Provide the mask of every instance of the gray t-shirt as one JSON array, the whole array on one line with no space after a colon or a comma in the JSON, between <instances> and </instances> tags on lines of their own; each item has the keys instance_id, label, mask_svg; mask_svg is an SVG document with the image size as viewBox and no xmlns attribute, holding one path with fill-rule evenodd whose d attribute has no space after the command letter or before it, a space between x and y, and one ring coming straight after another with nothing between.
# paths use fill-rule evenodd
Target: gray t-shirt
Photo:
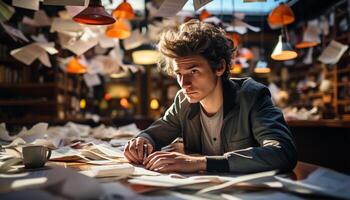
<instances>
[{"instance_id":1,"label":"gray t-shirt","mask_svg":"<svg viewBox=\"0 0 350 200\"><path fill-rule=\"evenodd\" d=\"M202 129L202 146L203 154L211 156L212 155L221 155L221 139L220 134L223 122L223 107L220 108L218 112L214 115L210 117L208 117L205 113L201 105L200 114L200 118Z\"/></svg>"}]
</instances>

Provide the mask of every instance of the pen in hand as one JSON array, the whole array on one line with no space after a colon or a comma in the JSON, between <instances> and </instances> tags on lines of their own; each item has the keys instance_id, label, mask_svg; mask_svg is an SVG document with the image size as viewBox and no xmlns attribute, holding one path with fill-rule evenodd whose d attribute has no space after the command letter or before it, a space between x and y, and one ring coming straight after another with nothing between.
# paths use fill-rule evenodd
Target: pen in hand
<instances>
[{"instance_id":1,"label":"pen in hand","mask_svg":"<svg viewBox=\"0 0 350 200\"><path fill-rule=\"evenodd\" d=\"M148 147L147 149L148 145L146 144L144 144L143 147L143 160L145 160L147 158L148 154Z\"/></svg>"}]
</instances>

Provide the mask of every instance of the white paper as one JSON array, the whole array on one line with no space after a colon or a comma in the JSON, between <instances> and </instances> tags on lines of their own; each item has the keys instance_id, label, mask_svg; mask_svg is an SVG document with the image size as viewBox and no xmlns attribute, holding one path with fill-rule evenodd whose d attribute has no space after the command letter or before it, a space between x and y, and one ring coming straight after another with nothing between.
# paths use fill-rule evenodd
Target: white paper
<instances>
[{"instance_id":1,"label":"white paper","mask_svg":"<svg viewBox=\"0 0 350 200\"><path fill-rule=\"evenodd\" d=\"M202 189L196 193L201 194L215 191L223 189L238 183L252 180L264 177L270 177L276 175L277 171L273 170L275 171L272 171L262 172L245 175L239 176L229 181L222 184L213 186L206 188Z\"/></svg>"},{"instance_id":2,"label":"white paper","mask_svg":"<svg viewBox=\"0 0 350 200\"><path fill-rule=\"evenodd\" d=\"M18 7L34 10L39 10L39 0L12 0L12 5L16 7Z\"/></svg>"},{"instance_id":3,"label":"white paper","mask_svg":"<svg viewBox=\"0 0 350 200\"><path fill-rule=\"evenodd\" d=\"M327 47L326 47L318 58L318 62L319 61L325 64L333 64L337 63L342 56L348 48L348 45L345 45L338 42L334 40L333 39Z\"/></svg>"},{"instance_id":4,"label":"white paper","mask_svg":"<svg viewBox=\"0 0 350 200\"><path fill-rule=\"evenodd\" d=\"M49 58L47 54L48 53L52 55L58 53L58 52L54 47L54 43L46 43L36 42L38 43L33 43L23 47L11 51L10 53L13 57L27 65L30 65L34 60L38 58L45 66L50 67L51 67L51 64Z\"/></svg>"},{"instance_id":5,"label":"white paper","mask_svg":"<svg viewBox=\"0 0 350 200\"><path fill-rule=\"evenodd\" d=\"M187 0L176 0L178 1L170 0L164 0L157 12L156 16L161 17L172 17L176 15L184 6L186 4Z\"/></svg>"},{"instance_id":6,"label":"white paper","mask_svg":"<svg viewBox=\"0 0 350 200\"><path fill-rule=\"evenodd\" d=\"M0 140L6 141L10 141L14 140L16 136L10 136L9 133L6 128L6 124L5 123L1 123L0 126Z\"/></svg>"},{"instance_id":7,"label":"white paper","mask_svg":"<svg viewBox=\"0 0 350 200\"><path fill-rule=\"evenodd\" d=\"M123 40L124 44L124 48L127 50L133 49L138 47L142 45L144 43L145 39L144 37L139 30L134 30L131 35L131 36Z\"/></svg>"},{"instance_id":8,"label":"white paper","mask_svg":"<svg viewBox=\"0 0 350 200\"><path fill-rule=\"evenodd\" d=\"M44 138L44 135L47 133L48 123L39 123L37 124L36 124L30 129L29 130L23 129L22 130L19 134L18 132L18 137L22 138L24 140L29 143L33 142L35 140L40 138Z\"/></svg>"},{"instance_id":9,"label":"white paper","mask_svg":"<svg viewBox=\"0 0 350 200\"><path fill-rule=\"evenodd\" d=\"M98 38L93 38L91 39L86 41L82 40L75 41L73 44L68 44L65 48L69 50L75 54L79 56L83 54L90 49L98 44Z\"/></svg>"},{"instance_id":10,"label":"white paper","mask_svg":"<svg viewBox=\"0 0 350 200\"><path fill-rule=\"evenodd\" d=\"M98 75L96 74L84 74L84 80L87 86L89 87L93 87L101 84L101 81Z\"/></svg>"},{"instance_id":11,"label":"white paper","mask_svg":"<svg viewBox=\"0 0 350 200\"><path fill-rule=\"evenodd\" d=\"M232 23L233 26L236 27L245 27L255 32L259 32L261 29L258 27L250 25L247 23L239 19L234 19Z\"/></svg>"},{"instance_id":12,"label":"white paper","mask_svg":"<svg viewBox=\"0 0 350 200\"><path fill-rule=\"evenodd\" d=\"M328 195L332 197L342 198L346 199L350 199L350 176L328 169L320 168L308 175L307 179L299 181L294 181L286 178L280 177L275 177L280 181L288 188L294 191L304 191L307 193L311 192L317 194Z\"/></svg>"},{"instance_id":13,"label":"white paper","mask_svg":"<svg viewBox=\"0 0 350 200\"><path fill-rule=\"evenodd\" d=\"M173 175L162 175L158 176L143 176L135 177L127 181L132 184L137 184L150 186L161 187L175 187L189 185L195 184L212 182L214 180L211 178L204 179L200 178L198 179L194 177L185 178L183 177L177 177Z\"/></svg>"},{"instance_id":14,"label":"white paper","mask_svg":"<svg viewBox=\"0 0 350 200\"><path fill-rule=\"evenodd\" d=\"M22 32L22 31L11 26L7 25L3 23L0 23L1 25L4 29L10 36L12 38L16 41L18 41L18 39L20 39L24 41L29 42L29 41L26 37Z\"/></svg>"},{"instance_id":15,"label":"white paper","mask_svg":"<svg viewBox=\"0 0 350 200\"><path fill-rule=\"evenodd\" d=\"M134 167L131 164L127 163L123 163L121 164L114 165L96 166L92 166L91 165L90 170L82 171L81 173L91 177L95 177L97 178L104 177L123 176L127 176L131 175L134 171Z\"/></svg>"},{"instance_id":16,"label":"white paper","mask_svg":"<svg viewBox=\"0 0 350 200\"><path fill-rule=\"evenodd\" d=\"M196 11L205 5L212 1L213 0L193 0L193 3L195 11Z\"/></svg>"},{"instance_id":17,"label":"white paper","mask_svg":"<svg viewBox=\"0 0 350 200\"><path fill-rule=\"evenodd\" d=\"M310 48L309 48L307 53L303 61L304 64L312 64L313 58L312 54L313 56L313 47L312 47Z\"/></svg>"},{"instance_id":18,"label":"white paper","mask_svg":"<svg viewBox=\"0 0 350 200\"><path fill-rule=\"evenodd\" d=\"M51 20L43 10L38 10L40 11L36 11L34 15L34 18L32 19L26 16L23 17L22 22L25 24L36 27L50 26L51 24Z\"/></svg>"},{"instance_id":19,"label":"white paper","mask_svg":"<svg viewBox=\"0 0 350 200\"><path fill-rule=\"evenodd\" d=\"M220 18L219 20L219 18L215 16L210 16L212 17L209 17L203 20L205 22L209 23L213 23L217 25L221 23L222 22Z\"/></svg>"},{"instance_id":20,"label":"white paper","mask_svg":"<svg viewBox=\"0 0 350 200\"><path fill-rule=\"evenodd\" d=\"M35 36L36 35L31 35L31 38L36 42L38 42L47 43L48 41L44 35L40 33L41 34L39 34Z\"/></svg>"},{"instance_id":21,"label":"white paper","mask_svg":"<svg viewBox=\"0 0 350 200\"><path fill-rule=\"evenodd\" d=\"M52 151L51 155L50 160L66 160L64 159L73 160L78 160L83 158L80 153L80 152L70 147L66 146L64 147L63 147L53 150ZM72 159L73 158L75 159Z\"/></svg>"},{"instance_id":22,"label":"white paper","mask_svg":"<svg viewBox=\"0 0 350 200\"><path fill-rule=\"evenodd\" d=\"M54 18L52 22L52 23L51 27L50 32L59 32L63 33L70 32L76 32L83 31L83 26L80 24L75 22L71 19L68 19Z\"/></svg>"},{"instance_id":23,"label":"white paper","mask_svg":"<svg viewBox=\"0 0 350 200\"><path fill-rule=\"evenodd\" d=\"M117 43L118 45L118 39L113 38L109 37L104 34L100 34L98 37L100 46L103 48L111 48L115 46Z\"/></svg>"},{"instance_id":24,"label":"white paper","mask_svg":"<svg viewBox=\"0 0 350 200\"><path fill-rule=\"evenodd\" d=\"M68 5L75 6L84 6L85 4L85 0L44 0L43 4L46 5L64 6Z\"/></svg>"},{"instance_id":25,"label":"white paper","mask_svg":"<svg viewBox=\"0 0 350 200\"><path fill-rule=\"evenodd\" d=\"M12 7L8 5L2 1L0 1L0 22L8 21L13 15L15 11L16 10Z\"/></svg>"}]
</instances>

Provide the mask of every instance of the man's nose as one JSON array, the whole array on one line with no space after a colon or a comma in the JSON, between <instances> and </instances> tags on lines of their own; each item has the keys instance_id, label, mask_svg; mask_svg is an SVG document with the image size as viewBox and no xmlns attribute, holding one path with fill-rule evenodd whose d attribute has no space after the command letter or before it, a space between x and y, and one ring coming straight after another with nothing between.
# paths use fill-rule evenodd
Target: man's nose
<instances>
[{"instance_id":1,"label":"man's nose","mask_svg":"<svg viewBox=\"0 0 350 200\"><path fill-rule=\"evenodd\" d=\"M180 86L183 88L185 88L191 86L191 77L188 75L183 75L181 78Z\"/></svg>"}]
</instances>

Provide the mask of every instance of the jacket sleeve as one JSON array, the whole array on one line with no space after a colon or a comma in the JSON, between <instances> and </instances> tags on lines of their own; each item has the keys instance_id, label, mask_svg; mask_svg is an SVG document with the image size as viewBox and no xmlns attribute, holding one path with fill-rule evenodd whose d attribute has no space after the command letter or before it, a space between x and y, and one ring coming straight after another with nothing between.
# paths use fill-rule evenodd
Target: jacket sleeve
<instances>
[{"instance_id":1,"label":"jacket sleeve","mask_svg":"<svg viewBox=\"0 0 350 200\"><path fill-rule=\"evenodd\" d=\"M259 144L259 147L252 147L225 153L223 156L207 157L207 171L225 171L243 173L251 173L271 170L290 171L295 167L297 160L297 155L296 150L291 133L287 126L282 113L278 108L273 105L269 90L265 87L259 90L259 91L251 110L250 117L251 128L255 139ZM217 170L215 169L218 164L222 164Z\"/></svg>"},{"instance_id":2,"label":"jacket sleeve","mask_svg":"<svg viewBox=\"0 0 350 200\"><path fill-rule=\"evenodd\" d=\"M162 149L160 148L169 144L175 139L180 136L181 130L181 125L180 121L181 121L180 113L181 103L182 101L180 93L178 93L175 98L173 103L168 109L165 113L164 116L157 120L153 123L146 129L140 132L137 136L138 137L143 137L149 140L152 144L156 151Z\"/></svg>"}]
</instances>

